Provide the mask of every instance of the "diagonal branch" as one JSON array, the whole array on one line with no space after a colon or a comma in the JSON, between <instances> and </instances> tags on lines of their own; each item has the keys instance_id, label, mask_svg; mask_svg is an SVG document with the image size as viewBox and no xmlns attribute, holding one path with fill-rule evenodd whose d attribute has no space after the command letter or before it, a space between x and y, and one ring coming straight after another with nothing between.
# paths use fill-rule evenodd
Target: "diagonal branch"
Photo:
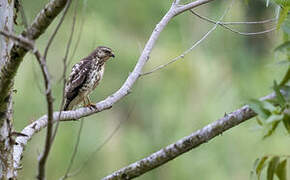
<instances>
[{"instance_id":1,"label":"diagonal branch","mask_svg":"<svg viewBox=\"0 0 290 180\"><path fill-rule=\"evenodd\" d=\"M227 114L223 117L212 123L200 129L188 136L184 137L176 142L167 146L156 152L150 155L115 172L103 178L103 180L131 179L139 176L168 162L187 152L212 139L226 131L244 122L257 115L247 104L241 108L231 113ZM260 99L260 100L264 100L271 99L275 98L275 93L271 94ZM288 97L287 92L284 92Z\"/></svg>"},{"instance_id":2,"label":"diagonal branch","mask_svg":"<svg viewBox=\"0 0 290 180\"><path fill-rule=\"evenodd\" d=\"M180 6L174 2L169 10L161 20L156 26L153 31L150 37L145 46L143 51L136 64L134 70L130 74L120 89L104 100L96 104L97 108L93 110L89 108L80 108L74 111L67 111L59 113L58 111L53 114L53 120L54 122L59 118L60 121L69 120L74 120L91 115L110 108L117 102L123 98L129 93L131 89L134 84L139 78L143 68L148 60L152 50L160 34L172 18L188 10L187 8L181 9L179 8L184 6ZM43 128L47 126L47 116L45 115L33 123L24 128L22 132L28 136L26 137L19 137L15 140L18 144L14 146L14 165L15 169L20 168L20 162L23 151L25 146L35 133L39 131ZM198 0L191 4L190 8L193 8L209 2L214 0ZM55 0L51 2L53 2L62 0ZM61 5L65 6L65 2ZM39 34L38 32L34 34Z\"/></svg>"}]
</instances>

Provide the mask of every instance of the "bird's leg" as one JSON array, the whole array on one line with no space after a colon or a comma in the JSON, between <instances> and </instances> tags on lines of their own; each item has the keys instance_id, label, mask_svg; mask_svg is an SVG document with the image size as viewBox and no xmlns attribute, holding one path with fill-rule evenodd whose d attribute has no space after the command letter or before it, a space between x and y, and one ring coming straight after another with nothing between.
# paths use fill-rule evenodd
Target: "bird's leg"
<instances>
[{"instance_id":1,"label":"bird's leg","mask_svg":"<svg viewBox=\"0 0 290 180\"><path fill-rule=\"evenodd\" d=\"M90 108L97 109L96 105L92 103L91 102L89 95L88 95L84 98L87 100L88 104L86 106Z\"/></svg>"},{"instance_id":2,"label":"bird's leg","mask_svg":"<svg viewBox=\"0 0 290 180\"><path fill-rule=\"evenodd\" d=\"M88 104L86 101L87 98L84 98L83 101L83 105L85 108Z\"/></svg>"}]
</instances>

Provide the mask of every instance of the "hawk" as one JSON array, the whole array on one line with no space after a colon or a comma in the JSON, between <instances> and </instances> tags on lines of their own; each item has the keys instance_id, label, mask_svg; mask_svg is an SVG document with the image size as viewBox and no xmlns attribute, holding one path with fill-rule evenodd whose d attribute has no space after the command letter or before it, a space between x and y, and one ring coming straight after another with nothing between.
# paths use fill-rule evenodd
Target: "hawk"
<instances>
[{"instance_id":1,"label":"hawk","mask_svg":"<svg viewBox=\"0 0 290 180\"><path fill-rule=\"evenodd\" d=\"M103 46L98 46L88 57L84 58L78 63L74 65L70 74L67 82L65 88L65 93L64 95L65 101L63 109L64 111L73 109L73 107L83 102L85 106L91 107L95 107L95 105L91 103L89 95L96 87L99 83L103 77L105 66L106 61L111 57L115 57L114 52L110 48Z\"/></svg>"}]
</instances>

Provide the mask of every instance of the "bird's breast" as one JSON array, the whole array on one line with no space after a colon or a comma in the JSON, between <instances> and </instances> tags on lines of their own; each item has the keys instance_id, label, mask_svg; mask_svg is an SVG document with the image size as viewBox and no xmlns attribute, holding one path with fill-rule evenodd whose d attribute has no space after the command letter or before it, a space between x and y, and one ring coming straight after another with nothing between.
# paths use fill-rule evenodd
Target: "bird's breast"
<instances>
[{"instance_id":1,"label":"bird's breast","mask_svg":"<svg viewBox=\"0 0 290 180\"><path fill-rule=\"evenodd\" d=\"M103 66L94 68L96 70L92 70L93 72L91 74L91 78L90 76L91 81L91 85L90 87L93 91L102 79L104 74L104 70L105 68L103 64Z\"/></svg>"}]
</instances>

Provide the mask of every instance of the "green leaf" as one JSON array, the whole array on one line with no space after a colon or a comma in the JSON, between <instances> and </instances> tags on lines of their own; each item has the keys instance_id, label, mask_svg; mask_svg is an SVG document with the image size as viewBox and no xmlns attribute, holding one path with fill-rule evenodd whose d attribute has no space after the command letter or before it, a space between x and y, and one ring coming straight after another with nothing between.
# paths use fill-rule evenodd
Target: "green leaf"
<instances>
[{"instance_id":1,"label":"green leaf","mask_svg":"<svg viewBox=\"0 0 290 180\"><path fill-rule=\"evenodd\" d=\"M258 125L263 126L263 122L261 121L259 117L256 117L256 122L257 120Z\"/></svg>"},{"instance_id":2,"label":"green leaf","mask_svg":"<svg viewBox=\"0 0 290 180\"><path fill-rule=\"evenodd\" d=\"M284 85L289 81L290 77L290 69L289 67L281 82L280 81L280 85Z\"/></svg>"},{"instance_id":3,"label":"green leaf","mask_svg":"<svg viewBox=\"0 0 290 180\"><path fill-rule=\"evenodd\" d=\"M287 165L287 159L284 160L278 164L278 165L275 172L279 179L280 180L287 180L287 173L286 169Z\"/></svg>"},{"instance_id":4,"label":"green leaf","mask_svg":"<svg viewBox=\"0 0 290 180\"><path fill-rule=\"evenodd\" d=\"M279 159L281 159L277 156L275 156L270 160L267 170L267 180L273 180L274 178L274 174L279 163Z\"/></svg>"},{"instance_id":5,"label":"green leaf","mask_svg":"<svg viewBox=\"0 0 290 180\"><path fill-rule=\"evenodd\" d=\"M255 99L251 99L253 100L250 100L249 107L255 112L264 120L268 118L270 114L270 112L268 112L265 108L264 110L263 105L261 101Z\"/></svg>"},{"instance_id":6,"label":"green leaf","mask_svg":"<svg viewBox=\"0 0 290 180\"><path fill-rule=\"evenodd\" d=\"M268 124L275 122L280 121L284 118L284 115L282 114L276 115L278 114L273 114L270 116L269 117L266 121L267 125Z\"/></svg>"},{"instance_id":7,"label":"green leaf","mask_svg":"<svg viewBox=\"0 0 290 180\"><path fill-rule=\"evenodd\" d=\"M275 131L281 121L277 121L273 122L270 126L270 127L267 131L267 132L263 137L264 139L272 135Z\"/></svg>"},{"instance_id":8,"label":"green leaf","mask_svg":"<svg viewBox=\"0 0 290 180\"><path fill-rule=\"evenodd\" d=\"M290 41L288 41L284 42L284 43L280 45L276 48L275 47L274 51L286 52L285 51L287 52L290 47Z\"/></svg>"},{"instance_id":9,"label":"green leaf","mask_svg":"<svg viewBox=\"0 0 290 180\"><path fill-rule=\"evenodd\" d=\"M260 178L260 176L262 171L265 166L264 165L268 158L268 156L265 156L260 159L257 159L255 162L255 171L258 178L259 180Z\"/></svg>"},{"instance_id":10,"label":"green leaf","mask_svg":"<svg viewBox=\"0 0 290 180\"><path fill-rule=\"evenodd\" d=\"M276 99L277 99L280 105L284 106L286 102L283 96L280 91L280 87L278 86L276 81L274 81L274 85L273 89L274 89L276 95Z\"/></svg>"},{"instance_id":11,"label":"green leaf","mask_svg":"<svg viewBox=\"0 0 290 180\"><path fill-rule=\"evenodd\" d=\"M281 8L280 15L278 20L277 29L279 30L281 26L282 23L286 20L288 13L288 12L290 8L288 7L283 7L285 8Z\"/></svg>"},{"instance_id":12,"label":"green leaf","mask_svg":"<svg viewBox=\"0 0 290 180\"><path fill-rule=\"evenodd\" d=\"M288 133L289 135L290 133L290 117L289 116L285 114L283 119L282 120L284 126Z\"/></svg>"}]
</instances>

